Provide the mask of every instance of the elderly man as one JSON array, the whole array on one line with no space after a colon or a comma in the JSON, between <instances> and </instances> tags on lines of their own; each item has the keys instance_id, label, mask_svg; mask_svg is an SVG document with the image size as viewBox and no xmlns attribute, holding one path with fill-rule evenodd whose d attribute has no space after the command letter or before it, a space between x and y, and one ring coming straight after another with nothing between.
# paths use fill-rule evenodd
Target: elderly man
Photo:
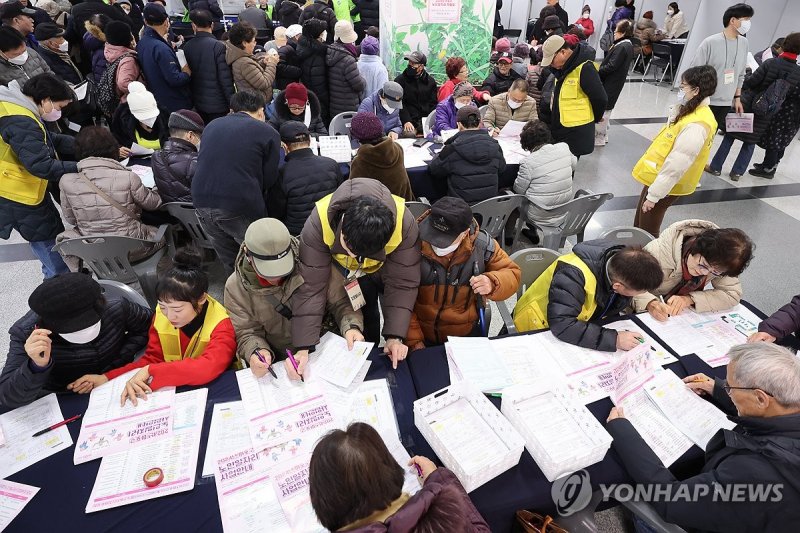
<instances>
[{"instance_id":1,"label":"elderly man","mask_svg":"<svg viewBox=\"0 0 800 533\"><path fill-rule=\"evenodd\" d=\"M528 95L528 82L524 79L514 80L509 91L492 97L489 102L487 111L483 121L484 125L493 136L497 136L506 124L511 120L524 123L538 118L536 103L534 99Z\"/></svg>"},{"instance_id":2,"label":"elderly man","mask_svg":"<svg viewBox=\"0 0 800 533\"><path fill-rule=\"evenodd\" d=\"M721 430L711 439L706 449L706 464L697 476L680 481L663 465L629 422L620 408L613 408L606 427L614 439L613 446L628 472L637 483L652 483L672 486L672 495L684 493L700 496L651 502L661 517L686 529L709 531L796 531L800 520L800 507L796 504L800 499L800 463L800 359L784 348L773 344L761 343L735 346L729 352L730 362L727 368L727 380L713 380L703 374L696 374L683 379L696 394L708 396L738 424L734 430ZM736 485L747 486L742 498L730 500L725 494L739 494ZM757 501L749 494L760 487L769 496Z\"/></svg>"}]
</instances>

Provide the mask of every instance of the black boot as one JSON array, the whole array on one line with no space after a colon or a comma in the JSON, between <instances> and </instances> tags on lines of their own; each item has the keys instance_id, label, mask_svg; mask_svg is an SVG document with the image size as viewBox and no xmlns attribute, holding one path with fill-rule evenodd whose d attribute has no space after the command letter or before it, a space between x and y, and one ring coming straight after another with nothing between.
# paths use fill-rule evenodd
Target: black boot
<instances>
[{"instance_id":1,"label":"black boot","mask_svg":"<svg viewBox=\"0 0 800 533\"><path fill-rule=\"evenodd\" d=\"M763 167L759 168L749 169L749 174L767 179L772 179L774 176L776 171L776 167L769 169Z\"/></svg>"}]
</instances>

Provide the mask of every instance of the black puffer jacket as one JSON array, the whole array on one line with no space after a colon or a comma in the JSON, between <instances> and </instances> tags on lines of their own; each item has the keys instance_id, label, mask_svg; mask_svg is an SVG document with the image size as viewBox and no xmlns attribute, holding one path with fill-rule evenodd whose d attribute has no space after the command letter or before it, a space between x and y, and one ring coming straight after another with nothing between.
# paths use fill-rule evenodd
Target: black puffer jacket
<instances>
[{"instance_id":1,"label":"black puffer jacket","mask_svg":"<svg viewBox=\"0 0 800 533\"><path fill-rule=\"evenodd\" d=\"M327 67L326 65L327 45L317 40L310 40L305 36L301 36L297 48L297 56L299 60L302 72L301 76L301 80L308 90L314 93L319 100L321 108L321 114L323 121L327 123L330 117L329 110L329 97Z\"/></svg>"},{"instance_id":2,"label":"black puffer jacket","mask_svg":"<svg viewBox=\"0 0 800 533\"><path fill-rule=\"evenodd\" d=\"M209 11L214 22L213 30L217 30L222 28L221 21L223 17L223 12L219 4L218 0L184 0L186 6L188 11L197 10L204 10Z\"/></svg>"},{"instance_id":3,"label":"black puffer jacket","mask_svg":"<svg viewBox=\"0 0 800 533\"><path fill-rule=\"evenodd\" d=\"M411 122L420 134L422 130L422 123L429 114L434 111L438 103L437 98L438 86L433 77L426 70L419 78L413 69L407 68L393 80L403 88L403 108L399 111L400 119L403 124Z\"/></svg>"},{"instance_id":4,"label":"black puffer jacket","mask_svg":"<svg viewBox=\"0 0 800 533\"><path fill-rule=\"evenodd\" d=\"M10 146L24 167L36 176L49 181L58 190L57 182L63 174L77 172L77 162L67 160L73 156L74 137L55 133L48 133L45 143L40 125L31 118L23 116L0 116L0 135ZM65 228L49 194L45 194L43 200L37 205L26 205L0 197L0 239L8 239L12 229L16 229L26 241L39 241L53 239ZM0 100L25 107L31 112L38 114L35 104L22 94L17 82L12 82L11 87L6 86L0 87ZM60 159L55 158L58 152Z\"/></svg>"},{"instance_id":5,"label":"black puffer jacket","mask_svg":"<svg viewBox=\"0 0 800 533\"><path fill-rule=\"evenodd\" d=\"M350 13L354 17L360 14L360 26L365 30L371 26L377 27L380 25L379 6L379 0L353 0L354 6Z\"/></svg>"},{"instance_id":6,"label":"black puffer jacket","mask_svg":"<svg viewBox=\"0 0 800 533\"><path fill-rule=\"evenodd\" d=\"M550 328L553 334L562 341L585 348L602 351L616 351L617 331L605 328L594 322L603 318L619 315L630 304L632 299L618 294L612 291L607 273L607 263L623 246L609 241L593 240L577 244L571 251L586 263L596 278L596 311L590 321L584 322L577 319L585 300L585 279L583 273L577 267L563 263L557 264L550 288L547 316Z\"/></svg>"},{"instance_id":7,"label":"black puffer jacket","mask_svg":"<svg viewBox=\"0 0 800 533\"><path fill-rule=\"evenodd\" d=\"M315 18L327 23L327 43L332 43L334 39L334 32L337 19L334 11L329 5L328 0L315 0L313 4L307 5L303 10L298 23L301 25L306 21Z\"/></svg>"},{"instance_id":8,"label":"black puffer jacket","mask_svg":"<svg viewBox=\"0 0 800 533\"><path fill-rule=\"evenodd\" d=\"M278 181L268 193L268 211L270 216L283 221L291 235L299 235L316 202L336 190L344 179L339 165L336 161L327 157L314 155L310 148L290 152L286 157L284 166L280 168Z\"/></svg>"},{"instance_id":9,"label":"black puffer jacket","mask_svg":"<svg viewBox=\"0 0 800 533\"><path fill-rule=\"evenodd\" d=\"M11 326L9 352L0 377L0 405L7 408L13 408L28 404L48 392L65 390L68 384L86 374L100 374L131 362L136 354L147 345L152 311L125 300L109 300L101 316L101 327L98 337L93 341L82 345L69 343L56 334L52 334L51 364L39 372L33 371L33 365L24 348L25 342L40 321L38 315L31 310Z\"/></svg>"},{"instance_id":10,"label":"black puffer jacket","mask_svg":"<svg viewBox=\"0 0 800 533\"><path fill-rule=\"evenodd\" d=\"M277 19L284 28L287 28L291 25L298 24L303 10L301 6L293 0L283 0L277 10Z\"/></svg>"},{"instance_id":11,"label":"black puffer jacket","mask_svg":"<svg viewBox=\"0 0 800 533\"><path fill-rule=\"evenodd\" d=\"M39 55L47 64L56 76L74 85L78 85L83 81L83 77L75 65L65 61L55 53L50 50L45 46L40 46L38 50Z\"/></svg>"},{"instance_id":12,"label":"black puffer jacket","mask_svg":"<svg viewBox=\"0 0 800 533\"><path fill-rule=\"evenodd\" d=\"M634 58L633 45L629 39L622 39L614 43L605 55L598 72L608 99L606 110L613 110L626 81L629 67Z\"/></svg>"},{"instance_id":13,"label":"black puffer jacket","mask_svg":"<svg viewBox=\"0 0 800 533\"><path fill-rule=\"evenodd\" d=\"M498 142L482 130L466 130L458 133L447 141L441 152L429 163L430 173L435 178L448 180L448 195L459 197L468 203L473 204L498 195L499 174L504 171L506 165L501 147Z\"/></svg>"},{"instance_id":14,"label":"black puffer jacket","mask_svg":"<svg viewBox=\"0 0 800 533\"><path fill-rule=\"evenodd\" d=\"M361 100L360 95L366 87L366 82L359 72L356 58L342 43L336 42L328 46L326 58L326 64L328 68L329 106L329 111L331 118L342 112L357 111Z\"/></svg>"},{"instance_id":15,"label":"black puffer jacket","mask_svg":"<svg viewBox=\"0 0 800 533\"><path fill-rule=\"evenodd\" d=\"M800 86L800 68L794 60L779 57L768 59L749 77L743 82L741 101L746 112L752 112L752 106L757 97L765 92L775 80L784 79L794 88ZM776 115L769 116L754 114L753 133L730 133L733 137L744 142L753 143L759 142Z\"/></svg>"},{"instance_id":16,"label":"black puffer jacket","mask_svg":"<svg viewBox=\"0 0 800 533\"><path fill-rule=\"evenodd\" d=\"M497 66L493 71L484 81L480 90L485 91L489 91L490 95L493 96L507 92L515 80L520 79L524 79L521 75L512 68L507 75L501 74Z\"/></svg>"},{"instance_id":17,"label":"black puffer jacket","mask_svg":"<svg viewBox=\"0 0 800 533\"><path fill-rule=\"evenodd\" d=\"M198 153L197 148L190 142L180 138L170 137L166 142L161 150L156 151L152 156L152 168L158 192L164 203L175 202L192 202L191 189L191 184L196 168Z\"/></svg>"},{"instance_id":18,"label":"black puffer jacket","mask_svg":"<svg viewBox=\"0 0 800 533\"><path fill-rule=\"evenodd\" d=\"M198 111L210 114L224 113L229 110L230 99L234 92L233 78L230 66L226 63L226 46L209 32L197 32L193 38L186 42L183 48L187 62L192 72L191 81L191 87L194 104Z\"/></svg>"},{"instance_id":19,"label":"black puffer jacket","mask_svg":"<svg viewBox=\"0 0 800 533\"><path fill-rule=\"evenodd\" d=\"M305 113L298 116L291 113L286 102L285 92L281 91L276 97L274 101L274 113L268 122L279 132L281 127L285 122L293 121L304 122ZM310 106L310 124L307 124L310 133L320 135L327 135L328 133L320 114L321 110L319 100L313 92L308 91L308 99Z\"/></svg>"},{"instance_id":20,"label":"black puffer jacket","mask_svg":"<svg viewBox=\"0 0 800 533\"><path fill-rule=\"evenodd\" d=\"M579 43L572 55L560 70L550 68L557 81L554 87L551 125L551 131L554 143L559 142L567 143L573 155L578 156L593 153L594 147L595 123L601 121L607 105L607 97L602 82L593 62L595 57L595 53L583 43ZM590 101L595 120L584 125L569 127L565 127L561 124L559 104L560 92L563 85L562 81L567 74L587 61L589 62L582 68L580 78L580 86Z\"/></svg>"},{"instance_id":21,"label":"black puffer jacket","mask_svg":"<svg viewBox=\"0 0 800 533\"><path fill-rule=\"evenodd\" d=\"M275 89L284 90L289 83L300 81L302 74L302 70L300 64L300 60L297 54L297 49L298 43L293 40L289 40L286 44L278 49L279 61L276 67L276 76L274 86Z\"/></svg>"}]
</instances>

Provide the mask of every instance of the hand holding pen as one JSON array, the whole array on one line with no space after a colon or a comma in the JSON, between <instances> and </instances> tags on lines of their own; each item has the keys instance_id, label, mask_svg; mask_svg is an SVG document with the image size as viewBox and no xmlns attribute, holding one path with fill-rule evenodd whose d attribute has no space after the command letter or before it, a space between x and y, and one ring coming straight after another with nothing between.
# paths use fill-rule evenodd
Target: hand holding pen
<instances>
[{"instance_id":1,"label":"hand holding pen","mask_svg":"<svg viewBox=\"0 0 800 533\"><path fill-rule=\"evenodd\" d=\"M298 380L304 382L303 374L304 374L308 360L308 350L300 350L293 354L290 350L286 349L287 358L284 363L288 375L291 380Z\"/></svg>"},{"instance_id":2,"label":"hand holding pen","mask_svg":"<svg viewBox=\"0 0 800 533\"><path fill-rule=\"evenodd\" d=\"M689 376L683 379L684 383L694 392L699 395L704 395L702 394L711 395L713 392L715 382L712 378L702 373L698 373Z\"/></svg>"}]
</instances>

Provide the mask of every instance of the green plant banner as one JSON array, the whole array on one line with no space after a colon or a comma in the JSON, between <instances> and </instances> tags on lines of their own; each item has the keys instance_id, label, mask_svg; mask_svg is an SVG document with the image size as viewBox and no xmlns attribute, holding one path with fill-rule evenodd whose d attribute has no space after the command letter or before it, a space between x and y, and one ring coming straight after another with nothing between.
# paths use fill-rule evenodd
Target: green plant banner
<instances>
[{"instance_id":1,"label":"green plant banner","mask_svg":"<svg viewBox=\"0 0 800 533\"><path fill-rule=\"evenodd\" d=\"M406 68L405 54L418 50L426 54L428 61L427 69L441 85L447 79L444 66L448 57L459 56L465 59L470 71L469 80L475 84L480 84L490 73L491 38L497 0L381 0L380 13L381 55L392 79Z\"/></svg>"}]
</instances>

